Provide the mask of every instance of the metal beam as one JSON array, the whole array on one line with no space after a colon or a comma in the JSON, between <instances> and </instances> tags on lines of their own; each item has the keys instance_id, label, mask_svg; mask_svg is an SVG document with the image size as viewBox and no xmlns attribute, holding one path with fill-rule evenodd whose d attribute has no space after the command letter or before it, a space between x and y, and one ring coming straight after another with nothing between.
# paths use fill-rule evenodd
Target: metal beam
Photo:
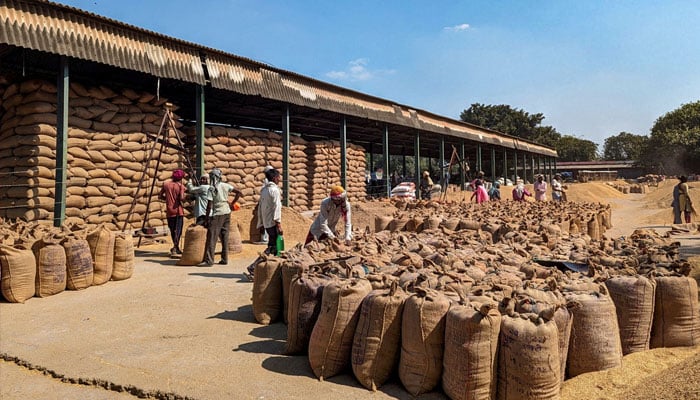
<instances>
[{"instance_id":1,"label":"metal beam","mask_svg":"<svg viewBox=\"0 0 700 400\"><path fill-rule=\"evenodd\" d=\"M340 167L341 185L347 190L347 123L346 118L347 117L343 116L340 126L340 150L341 154Z\"/></svg>"},{"instance_id":2,"label":"metal beam","mask_svg":"<svg viewBox=\"0 0 700 400\"><path fill-rule=\"evenodd\" d=\"M506 180L508 177L508 163L507 161L508 157L507 150L505 147L503 150L503 174L504 186L506 181Z\"/></svg>"},{"instance_id":3,"label":"metal beam","mask_svg":"<svg viewBox=\"0 0 700 400\"><path fill-rule=\"evenodd\" d=\"M283 187L282 204L287 207L289 206L290 194L291 189L289 179L290 175L289 170L290 165L289 161L290 155L290 109L288 103L285 107L284 114L282 120L282 145L283 169L282 173Z\"/></svg>"},{"instance_id":4,"label":"metal beam","mask_svg":"<svg viewBox=\"0 0 700 400\"><path fill-rule=\"evenodd\" d=\"M464 190L466 186L465 183L466 183L465 158L465 145L464 140L460 140L460 152L459 156L462 161L459 165L460 177L461 186L461 190Z\"/></svg>"},{"instance_id":5,"label":"metal beam","mask_svg":"<svg viewBox=\"0 0 700 400\"><path fill-rule=\"evenodd\" d=\"M414 155L415 159L414 166L414 174L416 186L416 198L421 199L420 182L421 175L420 170L420 132L416 130L414 138Z\"/></svg>"},{"instance_id":6,"label":"metal beam","mask_svg":"<svg viewBox=\"0 0 700 400\"><path fill-rule=\"evenodd\" d=\"M517 184L518 170L518 156L517 151L514 151L514 173L512 179L513 184Z\"/></svg>"},{"instance_id":7,"label":"metal beam","mask_svg":"<svg viewBox=\"0 0 700 400\"><path fill-rule=\"evenodd\" d=\"M491 174L492 181L493 183L496 179L496 160L495 147L491 147Z\"/></svg>"},{"instance_id":8,"label":"metal beam","mask_svg":"<svg viewBox=\"0 0 700 400\"><path fill-rule=\"evenodd\" d=\"M388 125L385 124L384 129L382 140L384 161L383 166L384 172L383 176L385 181L386 193L388 199L391 194L391 173L389 169L389 130Z\"/></svg>"},{"instance_id":9,"label":"metal beam","mask_svg":"<svg viewBox=\"0 0 700 400\"><path fill-rule=\"evenodd\" d=\"M57 126L56 149L54 209L54 227L61 227L65 219L66 199L67 167L68 124L69 98L69 80L70 76L69 71L69 62L67 57L61 55L57 81Z\"/></svg>"},{"instance_id":10,"label":"metal beam","mask_svg":"<svg viewBox=\"0 0 700 400\"><path fill-rule=\"evenodd\" d=\"M482 171L482 147L481 143L478 143L477 146L477 153L476 168L477 172Z\"/></svg>"},{"instance_id":11,"label":"metal beam","mask_svg":"<svg viewBox=\"0 0 700 400\"><path fill-rule=\"evenodd\" d=\"M195 156L196 162L195 167L196 171L194 171L198 178L204 175L205 161L205 153L204 149L205 145L205 88L201 85L197 85L196 90L196 141Z\"/></svg>"},{"instance_id":12,"label":"metal beam","mask_svg":"<svg viewBox=\"0 0 700 400\"><path fill-rule=\"evenodd\" d=\"M444 136L441 135L439 139L439 163L438 170L440 174L440 182L443 192L447 190L445 176L446 170L442 168L445 164L445 148L444 150L445 143Z\"/></svg>"}]
</instances>

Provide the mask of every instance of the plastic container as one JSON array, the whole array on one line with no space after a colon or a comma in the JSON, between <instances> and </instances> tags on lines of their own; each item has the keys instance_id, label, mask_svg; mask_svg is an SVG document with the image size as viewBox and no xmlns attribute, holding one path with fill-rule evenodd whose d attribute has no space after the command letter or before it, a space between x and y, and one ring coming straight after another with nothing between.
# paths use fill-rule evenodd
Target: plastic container
<instances>
[{"instance_id":1,"label":"plastic container","mask_svg":"<svg viewBox=\"0 0 700 400\"><path fill-rule=\"evenodd\" d=\"M283 235L278 235L276 241L276 248L277 252L276 255L279 256L284 250L284 240Z\"/></svg>"}]
</instances>

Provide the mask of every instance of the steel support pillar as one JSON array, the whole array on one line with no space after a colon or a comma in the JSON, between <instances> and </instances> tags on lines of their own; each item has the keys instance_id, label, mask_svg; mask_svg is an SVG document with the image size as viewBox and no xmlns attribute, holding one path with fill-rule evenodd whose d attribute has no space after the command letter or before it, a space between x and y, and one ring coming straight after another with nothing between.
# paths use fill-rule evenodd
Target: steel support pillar
<instances>
[{"instance_id":1,"label":"steel support pillar","mask_svg":"<svg viewBox=\"0 0 700 400\"><path fill-rule=\"evenodd\" d=\"M205 150L204 152L205 144L205 87L199 84L196 88L196 128L195 159L196 161L194 174L196 175L198 179L205 174L204 167L205 169Z\"/></svg>"},{"instance_id":2,"label":"steel support pillar","mask_svg":"<svg viewBox=\"0 0 700 400\"><path fill-rule=\"evenodd\" d=\"M414 155L415 159L414 168L414 172L416 187L416 198L421 199L420 182L421 177L420 166L420 133L416 131L414 139Z\"/></svg>"},{"instance_id":3,"label":"steel support pillar","mask_svg":"<svg viewBox=\"0 0 700 400\"><path fill-rule=\"evenodd\" d=\"M341 185L348 191L347 184L347 122L345 117L343 116L340 127L340 150L341 154L340 167Z\"/></svg>"},{"instance_id":4,"label":"steel support pillar","mask_svg":"<svg viewBox=\"0 0 700 400\"><path fill-rule=\"evenodd\" d=\"M290 185L290 144L290 110L289 105L286 105L282 122L282 153L283 163L282 180L283 182L282 201L283 206L289 207L291 186Z\"/></svg>"},{"instance_id":5,"label":"steel support pillar","mask_svg":"<svg viewBox=\"0 0 700 400\"><path fill-rule=\"evenodd\" d=\"M383 165L384 172L383 175L385 182L386 194L387 198L390 197L391 191L391 176L392 176L389 165L389 130L388 125L385 125L382 139L384 160Z\"/></svg>"},{"instance_id":6,"label":"steel support pillar","mask_svg":"<svg viewBox=\"0 0 700 400\"><path fill-rule=\"evenodd\" d=\"M57 118L56 154L55 173L54 210L54 227L61 227L65 219L66 201L68 130L69 92L70 75L69 70L69 62L67 57L61 55L59 69L57 79L57 108L56 112Z\"/></svg>"}]
</instances>

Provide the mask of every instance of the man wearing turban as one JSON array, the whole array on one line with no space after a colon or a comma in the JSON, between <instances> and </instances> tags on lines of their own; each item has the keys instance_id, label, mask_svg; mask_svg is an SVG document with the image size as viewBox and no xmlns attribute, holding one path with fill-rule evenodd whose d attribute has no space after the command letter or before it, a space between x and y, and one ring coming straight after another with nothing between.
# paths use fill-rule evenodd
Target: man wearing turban
<instances>
[{"instance_id":1,"label":"man wearing turban","mask_svg":"<svg viewBox=\"0 0 700 400\"><path fill-rule=\"evenodd\" d=\"M341 217L345 224L344 239L348 245L352 237L351 207L347 198L347 194L342 186L333 186L330 192L330 196L326 198L321 202L320 211L318 215L311 226L305 242L307 244L314 240L323 240L327 238L333 239L339 235L335 229Z\"/></svg>"}]
</instances>

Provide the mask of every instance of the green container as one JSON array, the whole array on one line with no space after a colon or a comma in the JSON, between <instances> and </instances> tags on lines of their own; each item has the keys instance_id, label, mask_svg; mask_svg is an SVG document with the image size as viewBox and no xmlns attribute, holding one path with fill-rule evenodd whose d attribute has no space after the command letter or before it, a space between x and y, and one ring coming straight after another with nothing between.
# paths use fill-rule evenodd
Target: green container
<instances>
[{"instance_id":1,"label":"green container","mask_svg":"<svg viewBox=\"0 0 700 400\"><path fill-rule=\"evenodd\" d=\"M278 235L276 241L276 251L277 249L276 255L279 256L284 250L284 240L283 235Z\"/></svg>"}]
</instances>

